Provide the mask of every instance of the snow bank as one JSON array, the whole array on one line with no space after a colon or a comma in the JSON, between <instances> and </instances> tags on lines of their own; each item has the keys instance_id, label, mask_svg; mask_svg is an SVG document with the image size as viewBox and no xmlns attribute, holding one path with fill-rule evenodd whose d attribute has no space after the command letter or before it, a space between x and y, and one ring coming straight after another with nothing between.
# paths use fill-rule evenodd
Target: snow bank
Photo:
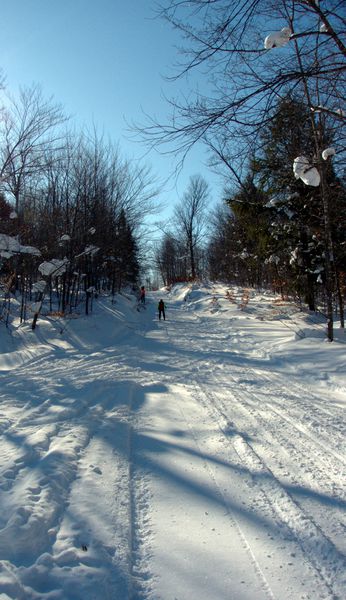
<instances>
[{"instance_id":1,"label":"snow bank","mask_svg":"<svg viewBox=\"0 0 346 600\"><path fill-rule=\"evenodd\" d=\"M232 327L235 317L241 320L241 326L249 337L249 351L267 357L279 371L289 376L305 377L310 386L318 390L321 386L337 391L341 391L346 404L344 385L346 338L338 323L335 323L334 344L327 342L326 320L302 307L298 307L294 302L284 302L276 295L269 292L259 292L250 289L244 303L244 289L237 286L231 286L231 295L229 287L223 284L190 286L189 292L183 300L182 308L202 318L205 316L209 318L222 319L226 330ZM172 296L178 299L180 287L171 291ZM234 301L230 303L229 297Z\"/></svg>"}]
</instances>

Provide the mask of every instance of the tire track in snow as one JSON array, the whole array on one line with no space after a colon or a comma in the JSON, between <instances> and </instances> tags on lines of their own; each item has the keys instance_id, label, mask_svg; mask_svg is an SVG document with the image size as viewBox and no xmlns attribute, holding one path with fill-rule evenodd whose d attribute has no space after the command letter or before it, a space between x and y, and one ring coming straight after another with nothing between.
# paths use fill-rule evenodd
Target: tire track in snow
<instances>
[{"instance_id":1,"label":"tire track in snow","mask_svg":"<svg viewBox=\"0 0 346 600\"><path fill-rule=\"evenodd\" d=\"M229 502L218 483L211 462L205 462L205 467L208 472L210 478L217 493L222 500L229 520L232 526L236 531L240 541L241 546L245 549L249 557L249 561L253 568L260 582L261 587L270 600L276 600L267 579L253 551L250 543L240 525ZM198 437L190 421L186 417L183 409L180 404L179 409L186 424L188 430L190 431L196 445L201 455L204 453L201 448L198 439Z\"/></svg>"},{"instance_id":2,"label":"tire track in snow","mask_svg":"<svg viewBox=\"0 0 346 600\"><path fill-rule=\"evenodd\" d=\"M241 400L241 409L251 414L255 422L254 427L248 430L249 434L256 433L259 424L264 434L256 451L271 458L271 468L279 479L286 479L285 485L290 489L296 500L313 519L316 523L320 523L322 517L324 534L335 546L341 554L345 553L346 547L341 545L346 527L344 506L346 502L345 491L343 487L345 476L344 461L339 461L334 452L327 449L329 456L325 453L321 444L292 421L284 416L276 409L271 410L271 404L267 401L265 410L261 406L260 398L255 407L253 402L249 405L249 396L243 389L241 394L237 393L230 396ZM291 477L289 465L294 463L296 467ZM329 517L326 521L323 513L327 507ZM278 452L278 447L283 456L281 461ZM292 436L292 430L296 430L296 434ZM252 398L257 396L252 393ZM271 419L274 413L275 419ZM322 501L323 507L319 506Z\"/></svg>"},{"instance_id":3,"label":"tire track in snow","mask_svg":"<svg viewBox=\"0 0 346 600\"><path fill-rule=\"evenodd\" d=\"M237 532L241 547L243 547L249 557L249 561L259 582L261 588L269 600L275 600L275 596L265 575L252 549L251 544L246 535L241 527L239 522L231 505L222 488L222 485L219 485L216 472L211 461L204 461L204 465L213 484L214 489L224 505L227 516L232 528ZM190 419L187 418L181 403L179 403L179 410L186 425L186 427L190 432L196 446L201 456L208 453L202 450L197 433L195 431ZM169 329L166 326L165 330L168 341L171 338Z\"/></svg>"},{"instance_id":4,"label":"tire track in snow","mask_svg":"<svg viewBox=\"0 0 346 600\"><path fill-rule=\"evenodd\" d=\"M257 422L261 423L263 431L272 436L272 440L278 442L287 452L292 460L296 462L300 470L304 466L304 472L307 479L312 473L314 481L311 481L311 485L318 483L319 487L327 496L332 489L335 497L345 500L345 492L342 486L346 476L345 469L346 462L343 456L334 450L326 440L322 442L317 438L315 433L299 422L298 417L294 419L289 415L287 415L289 403L280 402L280 410L278 406L277 398L285 397L286 390L281 389L267 393L263 396L253 391L249 392L244 385L239 385L238 381L234 379L237 384L237 391L232 393L232 397L241 400L241 408L249 412ZM298 450L292 440L298 439L300 444ZM296 430L296 436L292 438L292 430ZM330 437L335 437L334 432L330 432Z\"/></svg>"},{"instance_id":5,"label":"tire track in snow","mask_svg":"<svg viewBox=\"0 0 346 600\"><path fill-rule=\"evenodd\" d=\"M314 426L317 422L325 424L325 429L318 431L319 440L315 440L317 444L322 438L323 442L322 446L324 450L327 448L333 453L332 442L335 449L335 457L346 465L346 460L338 451L339 447L343 448L346 431L339 431L340 424L344 421L344 409L340 407L340 410L333 414L326 408L321 406L321 398L317 396L310 390L290 380L288 389L286 382L277 374L271 373L270 377L266 374L257 370L246 369L252 378L254 375L259 382L263 382L270 385L270 396L274 395L274 385L278 386L276 395L279 397L284 389L285 395L289 397L290 402L284 405L280 403L280 410L295 411L292 422L300 422L300 428L304 427L307 435L312 435L316 433ZM313 412L309 418L310 411ZM315 399L315 403L311 402Z\"/></svg>"},{"instance_id":6,"label":"tire track in snow","mask_svg":"<svg viewBox=\"0 0 346 600\"><path fill-rule=\"evenodd\" d=\"M267 392L262 395L253 391L249 392L245 385L240 385L236 378L232 379L236 385L236 392L232 392L232 397L241 401L241 406L243 410L247 410L255 419L261 421L264 432L270 430L274 438L280 436L280 440L281 444L288 445L290 449L294 448L291 435L292 429L296 431L296 434L301 443L299 447L299 455L306 454L305 460L311 465L311 470L316 471L321 473L321 482L322 486L324 477L329 481L331 485L335 486L335 479L332 479L330 473L335 471L335 463L337 463L341 482L343 479L343 470L346 464L345 458L331 447L327 440L320 441L313 432L300 422L286 414L288 403L280 402L280 410L277 406L277 397L283 398L286 390L281 389L274 391ZM335 436L338 432L331 432L330 437ZM275 416L275 421L270 417ZM323 470L320 463L324 464ZM231 374L228 381L232 378ZM343 493L341 489L339 493Z\"/></svg>"},{"instance_id":7,"label":"tire track in snow","mask_svg":"<svg viewBox=\"0 0 346 600\"><path fill-rule=\"evenodd\" d=\"M253 478L255 484L260 486L269 504L271 504L280 519L291 532L301 547L305 558L307 558L321 579L318 585L319 592L328 593L330 598L341 597L343 587L335 584L336 579L342 580L342 575L345 571L346 565L344 558L329 539L325 535L321 529L283 487L252 447L244 438L238 437L234 440L234 446L242 462L251 470Z\"/></svg>"},{"instance_id":8,"label":"tire track in snow","mask_svg":"<svg viewBox=\"0 0 346 600\"><path fill-rule=\"evenodd\" d=\"M235 433L234 424L227 416L228 411L224 404L207 388L196 379L195 384L200 392L200 399L202 403L210 412L212 418L217 421L227 444L231 444L236 452L242 465L246 467L251 475L255 488L261 489L262 503L265 511L265 503L277 517L285 531L289 533L289 537L294 538L302 553L302 560L308 560L315 575L317 592L323 594L319 597L334 599L342 597L342 583L346 565L344 557L330 540L325 535L318 524L297 504L293 498L284 488L254 448L252 443L246 438L251 437L251 429L247 431L246 436ZM242 406L242 401L232 393L232 399ZM233 432L231 441L228 434L231 428ZM266 423L262 425L265 431ZM214 385L218 387L216 380ZM230 404L233 410L234 405ZM323 559L322 564L319 558Z\"/></svg>"}]
</instances>

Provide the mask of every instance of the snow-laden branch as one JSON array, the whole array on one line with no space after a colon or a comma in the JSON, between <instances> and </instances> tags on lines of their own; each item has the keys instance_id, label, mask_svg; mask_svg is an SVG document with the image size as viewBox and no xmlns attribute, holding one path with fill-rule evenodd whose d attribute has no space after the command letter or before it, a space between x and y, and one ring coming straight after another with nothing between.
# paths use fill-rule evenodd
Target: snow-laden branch
<instances>
[{"instance_id":1,"label":"snow-laden branch","mask_svg":"<svg viewBox=\"0 0 346 600\"><path fill-rule=\"evenodd\" d=\"M15 255L22 254L30 254L34 256L41 256L40 250L34 247L30 246L25 246L21 245L17 238L4 234L0 234L0 256L3 258L10 258Z\"/></svg>"},{"instance_id":2,"label":"snow-laden branch","mask_svg":"<svg viewBox=\"0 0 346 600\"><path fill-rule=\"evenodd\" d=\"M295 158L293 165L293 171L296 179L300 179L307 185L318 187L320 183L320 175L317 169L312 165L307 157L303 156L299 156Z\"/></svg>"},{"instance_id":3,"label":"snow-laden branch","mask_svg":"<svg viewBox=\"0 0 346 600\"><path fill-rule=\"evenodd\" d=\"M334 156L336 153L336 151L334 147L329 147L322 151L322 157L325 161L326 160L330 157Z\"/></svg>"},{"instance_id":4,"label":"snow-laden branch","mask_svg":"<svg viewBox=\"0 0 346 600\"><path fill-rule=\"evenodd\" d=\"M280 48L285 46L289 41L291 37L292 33L291 29L289 27L285 27L280 31L274 32L267 36L264 41L264 49Z\"/></svg>"},{"instance_id":5,"label":"snow-laden branch","mask_svg":"<svg viewBox=\"0 0 346 600\"><path fill-rule=\"evenodd\" d=\"M42 293L45 291L46 285L46 281L44 280L40 280L32 284L32 291L35 293Z\"/></svg>"},{"instance_id":6,"label":"snow-laden branch","mask_svg":"<svg viewBox=\"0 0 346 600\"><path fill-rule=\"evenodd\" d=\"M40 264L38 268L39 272L44 276L48 277L53 276L57 276L61 275L66 271L69 261L66 259L61 260L57 259L51 259L50 261L46 261Z\"/></svg>"},{"instance_id":7,"label":"snow-laden branch","mask_svg":"<svg viewBox=\"0 0 346 600\"><path fill-rule=\"evenodd\" d=\"M323 106L318 105L320 106L314 106L310 107L311 111L315 113L327 113L335 117L345 119L346 117L346 111L340 108L338 109L333 109Z\"/></svg>"},{"instance_id":8,"label":"snow-laden branch","mask_svg":"<svg viewBox=\"0 0 346 600\"><path fill-rule=\"evenodd\" d=\"M78 258L82 256L89 256L93 257L100 249L100 248L93 245L88 245L90 246L86 246L85 250L76 256L75 258Z\"/></svg>"}]
</instances>

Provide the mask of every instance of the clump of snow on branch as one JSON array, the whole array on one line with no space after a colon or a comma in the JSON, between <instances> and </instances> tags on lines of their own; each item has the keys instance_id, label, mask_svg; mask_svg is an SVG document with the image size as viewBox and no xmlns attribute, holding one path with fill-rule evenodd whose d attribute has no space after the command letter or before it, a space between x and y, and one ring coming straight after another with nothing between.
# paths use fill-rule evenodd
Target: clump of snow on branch
<instances>
[{"instance_id":1,"label":"clump of snow on branch","mask_svg":"<svg viewBox=\"0 0 346 600\"><path fill-rule=\"evenodd\" d=\"M319 106L314 106L310 107L310 110L315 113L318 113L325 112L335 116L345 118L346 116L346 111L340 108L334 109L326 107L327 106L317 105Z\"/></svg>"},{"instance_id":2,"label":"clump of snow on branch","mask_svg":"<svg viewBox=\"0 0 346 600\"><path fill-rule=\"evenodd\" d=\"M66 240L66 242L71 240L71 238L68 234L64 234L60 237L60 241L63 242L65 242Z\"/></svg>"},{"instance_id":3,"label":"clump of snow on branch","mask_svg":"<svg viewBox=\"0 0 346 600\"><path fill-rule=\"evenodd\" d=\"M30 246L25 246L21 245L19 241L15 237L9 236L5 234L0 234L0 256L3 258L10 258L17 254L30 254L36 256L40 256L41 254L40 250L34 247Z\"/></svg>"},{"instance_id":4,"label":"clump of snow on branch","mask_svg":"<svg viewBox=\"0 0 346 600\"><path fill-rule=\"evenodd\" d=\"M274 254L269 257L267 262L273 264L277 264L275 265L279 264L280 260L280 258L276 255Z\"/></svg>"},{"instance_id":5,"label":"clump of snow on branch","mask_svg":"<svg viewBox=\"0 0 346 600\"><path fill-rule=\"evenodd\" d=\"M44 280L40 280L32 284L32 291L34 292L43 293L45 290L46 285L46 281Z\"/></svg>"},{"instance_id":6,"label":"clump of snow on branch","mask_svg":"<svg viewBox=\"0 0 346 600\"><path fill-rule=\"evenodd\" d=\"M272 197L265 205L265 207L269 208L273 208L277 206L278 205L282 204L282 199L278 197Z\"/></svg>"},{"instance_id":7,"label":"clump of snow on branch","mask_svg":"<svg viewBox=\"0 0 346 600\"><path fill-rule=\"evenodd\" d=\"M313 166L311 164L308 158L304 156L299 156L295 158L293 165L293 171L296 179L300 179L307 185L317 187L320 183L320 175L317 169Z\"/></svg>"},{"instance_id":8,"label":"clump of snow on branch","mask_svg":"<svg viewBox=\"0 0 346 600\"><path fill-rule=\"evenodd\" d=\"M326 160L330 157L335 155L336 153L336 152L335 148L331 147L329 147L322 151L322 157L325 161Z\"/></svg>"},{"instance_id":9,"label":"clump of snow on branch","mask_svg":"<svg viewBox=\"0 0 346 600\"><path fill-rule=\"evenodd\" d=\"M40 250L35 247L29 246L25 246L21 245L20 248L20 253L30 254L36 256L41 256L41 254Z\"/></svg>"},{"instance_id":10,"label":"clump of snow on branch","mask_svg":"<svg viewBox=\"0 0 346 600\"><path fill-rule=\"evenodd\" d=\"M48 277L53 275L58 276L66 272L66 269L69 262L67 259L62 260L56 259L52 259L52 260L41 263L38 268L39 272L44 276Z\"/></svg>"},{"instance_id":11,"label":"clump of snow on branch","mask_svg":"<svg viewBox=\"0 0 346 600\"><path fill-rule=\"evenodd\" d=\"M290 194L289 194L287 198L288 201L293 201L291 200L299 199L300 197L299 193L298 192L294 192Z\"/></svg>"},{"instance_id":12,"label":"clump of snow on branch","mask_svg":"<svg viewBox=\"0 0 346 600\"><path fill-rule=\"evenodd\" d=\"M292 33L290 28L285 27L280 31L271 33L266 37L264 41L264 45L265 49L279 48L283 47L287 44L290 39Z\"/></svg>"},{"instance_id":13,"label":"clump of snow on branch","mask_svg":"<svg viewBox=\"0 0 346 600\"><path fill-rule=\"evenodd\" d=\"M98 252L100 248L93 245L88 245L90 246L86 246L84 251L76 256L75 258L78 258L82 256L86 256L88 255L92 257Z\"/></svg>"},{"instance_id":14,"label":"clump of snow on branch","mask_svg":"<svg viewBox=\"0 0 346 600\"><path fill-rule=\"evenodd\" d=\"M14 253L18 253L20 248L20 244L17 239L12 237L5 234L0 234L0 249L5 251Z\"/></svg>"},{"instance_id":15,"label":"clump of snow on branch","mask_svg":"<svg viewBox=\"0 0 346 600\"><path fill-rule=\"evenodd\" d=\"M290 265L294 265L297 261L298 263L298 255L299 249L296 247L291 253L290 259L289 261Z\"/></svg>"},{"instance_id":16,"label":"clump of snow on branch","mask_svg":"<svg viewBox=\"0 0 346 600\"><path fill-rule=\"evenodd\" d=\"M289 219L292 219L294 215L294 212L288 208L286 207L283 208L284 212Z\"/></svg>"},{"instance_id":17,"label":"clump of snow on branch","mask_svg":"<svg viewBox=\"0 0 346 600\"><path fill-rule=\"evenodd\" d=\"M91 235L94 235L96 231L96 228L95 227L91 227L88 231Z\"/></svg>"}]
</instances>

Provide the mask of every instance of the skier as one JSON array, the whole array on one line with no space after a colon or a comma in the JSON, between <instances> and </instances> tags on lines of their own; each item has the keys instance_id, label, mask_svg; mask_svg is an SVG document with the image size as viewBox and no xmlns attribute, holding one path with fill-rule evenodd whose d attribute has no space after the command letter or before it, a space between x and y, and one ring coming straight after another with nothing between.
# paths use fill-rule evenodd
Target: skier
<instances>
[{"instance_id":1,"label":"skier","mask_svg":"<svg viewBox=\"0 0 346 600\"><path fill-rule=\"evenodd\" d=\"M145 287L143 286L141 286L140 293L140 302L143 304L145 304Z\"/></svg>"},{"instance_id":2,"label":"skier","mask_svg":"<svg viewBox=\"0 0 346 600\"><path fill-rule=\"evenodd\" d=\"M165 304L163 300L161 298L158 304L159 318L159 320L161 320L161 316L162 314L164 321L165 319Z\"/></svg>"}]
</instances>

